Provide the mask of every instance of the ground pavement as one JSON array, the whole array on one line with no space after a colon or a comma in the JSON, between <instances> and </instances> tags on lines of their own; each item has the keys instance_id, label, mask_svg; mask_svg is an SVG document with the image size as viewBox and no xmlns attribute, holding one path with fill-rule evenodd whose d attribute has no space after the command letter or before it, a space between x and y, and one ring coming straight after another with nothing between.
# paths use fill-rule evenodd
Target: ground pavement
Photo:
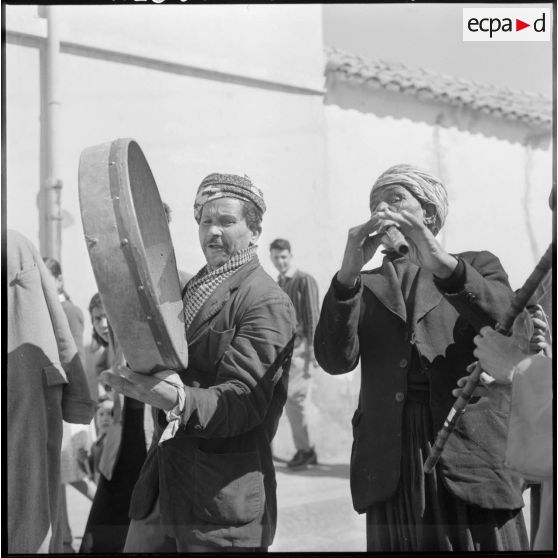
<instances>
[{"instance_id":1,"label":"ground pavement","mask_svg":"<svg viewBox=\"0 0 558 558\"><path fill-rule=\"evenodd\" d=\"M351 418L358 401L359 378L356 373L334 377L315 370L311 395L306 403L311 442L316 448L319 464L301 471L291 471L286 466L286 461L292 457L295 450L289 425L285 415L281 418L278 430L273 442L273 453L280 458L276 463L277 479L278 523L274 542L270 551L366 551L365 516L357 514L352 507L349 483L349 461L352 441ZM67 491L69 518L74 537L74 547L79 548L87 519L90 503L74 489L69 487ZM529 521L529 493L525 492L525 515L527 526Z\"/></svg>"},{"instance_id":2,"label":"ground pavement","mask_svg":"<svg viewBox=\"0 0 558 558\"><path fill-rule=\"evenodd\" d=\"M271 551L362 551L366 550L364 516L360 516L353 510L350 497L348 475L349 464L341 463L331 463L320 465L298 472L290 472L283 463L277 463L278 500L278 523L276 535ZM72 487L67 487L67 494L70 524L74 538L74 548L78 550L85 527L90 506L89 501Z\"/></svg>"},{"instance_id":3,"label":"ground pavement","mask_svg":"<svg viewBox=\"0 0 558 558\"><path fill-rule=\"evenodd\" d=\"M277 463L278 503L278 524L275 540L269 551L366 551L365 530L365 515L359 515L353 510L350 497L348 474L349 468L347 463L331 462L318 465L302 471L289 471L283 463ZM90 505L86 498L69 486L68 495L69 518L74 538L74 549L79 549ZM527 526L529 519L527 491L525 513Z\"/></svg>"}]
</instances>

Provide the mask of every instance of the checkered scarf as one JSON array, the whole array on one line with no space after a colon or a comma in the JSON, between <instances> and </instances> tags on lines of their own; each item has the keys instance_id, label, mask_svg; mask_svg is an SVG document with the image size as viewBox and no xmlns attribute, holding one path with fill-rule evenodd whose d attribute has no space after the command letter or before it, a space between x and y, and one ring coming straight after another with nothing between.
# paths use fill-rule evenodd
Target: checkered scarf
<instances>
[{"instance_id":1,"label":"checkered scarf","mask_svg":"<svg viewBox=\"0 0 558 558\"><path fill-rule=\"evenodd\" d=\"M253 245L244 250L237 252L224 264L211 272L206 264L188 283L183 299L186 328L188 330L195 317L203 305L213 293L221 283L230 277L241 267L250 261L256 254L257 246Z\"/></svg>"}]
</instances>

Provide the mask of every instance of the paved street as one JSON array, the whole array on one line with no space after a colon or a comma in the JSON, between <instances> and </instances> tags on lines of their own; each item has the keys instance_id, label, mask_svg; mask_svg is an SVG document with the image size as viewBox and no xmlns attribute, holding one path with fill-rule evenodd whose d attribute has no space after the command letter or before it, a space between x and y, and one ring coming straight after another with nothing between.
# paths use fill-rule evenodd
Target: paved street
<instances>
[{"instance_id":1,"label":"paved street","mask_svg":"<svg viewBox=\"0 0 558 558\"><path fill-rule=\"evenodd\" d=\"M277 464L278 499L279 507L277 532L271 551L366 551L365 530L365 517L354 512L350 497L348 475L348 463L325 463L300 472L291 472L282 464ZM89 510L89 502L74 489L68 488L68 502L70 523L74 537L74 547L78 550ZM528 503L530 494L526 492L525 518L528 526L529 516Z\"/></svg>"},{"instance_id":2,"label":"paved street","mask_svg":"<svg viewBox=\"0 0 558 558\"><path fill-rule=\"evenodd\" d=\"M354 408L358 385L351 379L340 379L316 374L314 396L309 400L308 417L312 440L316 448L319 464L301 471L291 471L286 466L287 460L291 458L295 450L288 420L283 416L273 443L273 453L279 457L276 466L278 490L278 524L275 539L270 551L366 551L365 516L357 514L352 507L349 483L349 460L352 437L350 426L350 417ZM79 549L91 503L70 486L67 491L70 524L74 535L74 548ZM527 527L529 526L529 490L524 494L526 505L524 511Z\"/></svg>"},{"instance_id":3,"label":"paved street","mask_svg":"<svg viewBox=\"0 0 558 558\"><path fill-rule=\"evenodd\" d=\"M273 442L273 451L279 458L276 464L278 490L278 524L275 539L270 551L366 551L365 516L357 514L352 507L349 483L349 460L352 435L350 428L350 415L355 404L355 387L346 382L332 381L324 375L317 375L315 380L320 396L309 402L308 417L313 441L318 455L319 465L300 471L290 471L285 464L295 451L289 424L285 417L281 419L278 430ZM67 497L70 523L74 537L74 548L79 549L91 503L70 486L67 490ZM524 511L527 528L529 524L529 490L524 494L526 505Z\"/></svg>"},{"instance_id":4,"label":"paved street","mask_svg":"<svg viewBox=\"0 0 558 558\"><path fill-rule=\"evenodd\" d=\"M350 423L350 411L355 405L346 392L347 383L326 381L318 375L315 382L320 388L319 406L310 400L308 415L312 436L318 455L319 465L300 471L290 471L285 464L294 452L290 427L285 417L281 419L278 430L273 442L273 451L279 458L276 464L278 490L278 524L275 539L270 551L366 551L365 528L365 516L357 514L352 507L349 483L349 461L351 440ZM70 486L67 491L70 524L74 538L74 548L79 549L90 506L89 501ZM529 490L525 494L526 506L524 510L527 527L529 526ZM344 410L339 417L332 414L336 402L336 398L344 402L342 406L337 402L338 407Z\"/></svg>"},{"instance_id":5,"label":"paved street","mask_svg":"<svg viewBox=\"0 0 558 558\"><path fill-rule=\"evenodd\" d=\"M342 463L327 463L299 472L290 472L285 466L277 465L278 498L279 508L277 534L270 551L366 551L364 516L360 516L353 510L348 479L349 465Z\"/></svg>"},{"instance_id":6,"label":"paved street","mask_svg":"<svg viewBox=\"0 0 558 558\"><path fill-rule=\"evenodd\" d=\"M365 551L365 535L364 516L360 516L353 510L350 497L348 475L349 464L331 463L317 466L300 472L291 472L283 465L277 464L278 500L279 505L277 533L271 551ZM70 523L74 537L74 549L78 549L85 526L90 505L86 498L69 486L67 492Z\"/></svg>"}]
</instances>

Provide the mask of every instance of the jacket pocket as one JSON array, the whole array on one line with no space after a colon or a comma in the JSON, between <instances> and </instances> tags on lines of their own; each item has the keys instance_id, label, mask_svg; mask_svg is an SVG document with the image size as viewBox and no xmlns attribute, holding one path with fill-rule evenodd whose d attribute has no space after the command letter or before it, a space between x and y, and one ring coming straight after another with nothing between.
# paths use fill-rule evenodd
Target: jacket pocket
<instances>
[{"instance_id":1,"label":"jacket pocket","mask_svg":"<svg viewBox=\"0 0 558 558\"><path fill-rule=\"evenodd\" d=\"M43 371L45 375L47 384L49 386L54 386L62 384L69 384L65 371L61 368L53 364L47 366L43 367Z\"/></svg>"},{"instance_id":2,"label":"jacket pocket","mask_svg":"<svg viewBox=\"0 0 558 558\"><path fill-rule=\"evenodd\" d=\"M208 339L209 359L215 364L217 364L224 354L230 345L236 331L235 327L222 331L217 331L210 325L208 335Z\"/></svg>"},{"instance_id":3,"label":"jacket pocket","mask_svg":"<svg viewBox=\"0 0 558 558\"><path fill-rule=\"evenodd\" d=\"M258 452L217 454L209 453L196 449L195 462L194 514L197 518L207 522L222 525L242 525L252 521L262 514L265 501L265 495L262 471Z\"/></svg>"}]
</instances>

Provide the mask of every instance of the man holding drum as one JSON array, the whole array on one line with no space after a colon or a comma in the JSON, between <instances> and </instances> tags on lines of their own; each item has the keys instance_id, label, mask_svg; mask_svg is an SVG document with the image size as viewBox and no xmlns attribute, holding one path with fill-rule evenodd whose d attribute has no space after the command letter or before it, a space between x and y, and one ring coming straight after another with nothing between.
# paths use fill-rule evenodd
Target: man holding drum
<instances>
[{"instance_id":1,"label":"man holding drum","mask_svg":"<svg viewBox=\"0 0 558 558\"><path fill-rule=\"evenodd\" d=\"M188 369L182 372L163 371L150 376L123 370L121 376L105 373L105 381L115 389L159 409L154 443L150 449L132 498L130 512L132 519L124 552L178 552L259 551L267 549L274 537L277 516L275 475L270 447L286 399L288 370L292 352L296 321L293 306L288 297L264 271L256 255L256 243L261 232L261 221L266 208L261 191L246 176L211 174L201 182L193 209L199 226L199 239L207 264L189 281L184 294L184 314L189 351Z\"/></svg>"}]
</instances>

